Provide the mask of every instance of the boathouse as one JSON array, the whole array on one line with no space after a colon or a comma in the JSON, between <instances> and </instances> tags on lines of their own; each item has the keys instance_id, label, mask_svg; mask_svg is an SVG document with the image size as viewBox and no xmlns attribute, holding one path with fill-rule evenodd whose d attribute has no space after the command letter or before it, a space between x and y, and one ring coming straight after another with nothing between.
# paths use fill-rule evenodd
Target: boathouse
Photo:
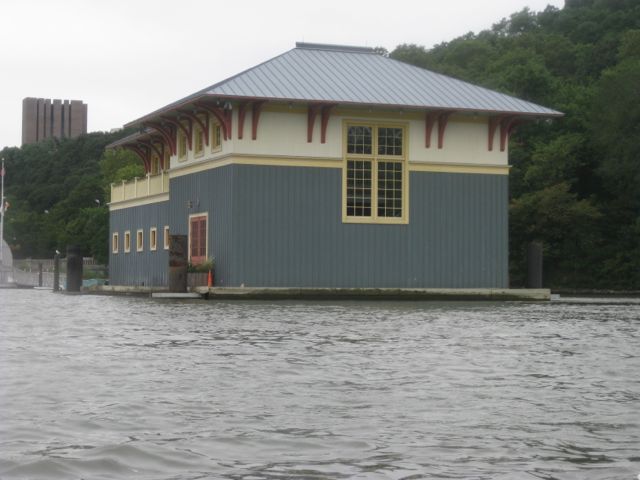
<instances>
[{"instance_id":1,"label":"boathouse","mask_svg":"<svg viewBox=\"0 0 640 480\"><path fill-rule=\"evenodd\" d=\"M239 287L420 288L508 288L508 138L515 124L530 119L559 116L560 112L382 56L370 48L298 43L296 48L128 123L138 132L110 145L133 150L145 165L146 177L112 185L110 207L110 281L112 285L164 286L168 284L168 234L188 235L188 256L193 265L215 257L215 285Z\"/></svg>"}]
</instances>

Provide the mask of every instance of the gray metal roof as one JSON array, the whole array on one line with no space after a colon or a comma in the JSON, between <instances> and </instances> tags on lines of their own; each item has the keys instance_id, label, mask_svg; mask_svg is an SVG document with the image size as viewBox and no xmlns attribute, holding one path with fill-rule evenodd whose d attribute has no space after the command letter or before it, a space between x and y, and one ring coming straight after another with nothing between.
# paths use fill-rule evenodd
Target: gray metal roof
<instances>
[{"instance_id":1,"label":"gray metal roof","mask_svg":"<svg viewBox=\"0 0 640 480\"><path fill-rule=\"evenodd\" d=\"M297 43L295 48L247 70L191 95L143 118L147 118L175 106L185 104L192 100L208 96L237 98L241 97L271 100L321 102L378 106L391 106L520 114L525 115L558 116L563 113L539 105L392 59L378 54L371 48L319 44Z\"/></svg>"}]
</instances>

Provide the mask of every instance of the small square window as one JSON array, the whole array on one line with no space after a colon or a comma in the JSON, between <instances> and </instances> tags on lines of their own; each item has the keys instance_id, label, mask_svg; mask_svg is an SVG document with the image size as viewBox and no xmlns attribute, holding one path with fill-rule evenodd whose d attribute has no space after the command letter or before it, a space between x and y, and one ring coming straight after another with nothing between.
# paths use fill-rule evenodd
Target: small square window
<instances>
[{"instance_id":1,"label":"small square window","mask_svg":"<svg viewBox=\"0 0 640 480\"><path fill-rule=\"evenodd\" d=\"M125 231L124 234L124 251L125 253L129 253L130 252L131 244L131 236L130 231Z\"/></svg>"},{"instance_id":2,"label":"small square window","mask_svg":"<svg viewBox=\"0 0 640 480\"><path fill-rule=\"evenodd\" d=\"M136 238L136 251L140 252L143 251L143 231L144 230L140 229L135 233L137 233Z\"/></svg>"},{"instance_id":3,"label":"small square window","mask_svg":"<svg viewBox=\"0 0 640 480\"><path fill-rule=\"evenodd\" d=\"M117 254L119 251L119 235L116 231L112 236L112 253Z\"/></svg>"},{"instance_id":4,"label":"small square window","mask_svg":"<svg viewBox=\"0 0 640 480\"><path fill-rule=\"evenodd\" d=\"M194 137L195 144L194 147L194 155L199 156L203 155L204 151L204 134L201 128L197 127L195 128Z\"/></svg>"},{"instance_id":5,"label":"small square window","mask_svg":"<svg viewBox=\"0 0 640 480\"><path fill-rule=\"evenodd\" d=\"M150 229L149 236L149 247L151 251L156 251L157 249L157 228L153 227Z\"/></svg>"},{"instance_id":6,"label":"small square window","mask_svg":"<svg viewBox=\"0 0 640 480\"><path fill-rule=\"evenodd\" d=\"M185 135L181 133L178 136L178 161L182 161L186 160L187 154L187 139Z\"/></svg>"},{"instance_id":7,"label":"small square window","mask_svg":"<svg viewBox=\"0 0 640 480\"><path fill-rule=\"evenodd\" d=\"M212 133L210 141L212 153L213 152L221 150L221 127L219 123L213 122L212 125Z\"/></svg>"},{"instance_id":8,"label":"small square window","mask_svg":"<svg viewBox=\"0 0 640 480\"><path fill-rule=\"evenodd\" d=\"M166 171L169 169L170 163L170 159L171 153L169 148L165 148L164 155L162 170Z\"/></svg>"},{"instance_id":9,"label":"small square window","mask_svg":"<svg viewBox=\"0 0 640 480\"><path fill-rule=\"evenodd\" d=\"M157 175L160 171L160 159L158 155L154 154L151 158L151 162L150 173L153 175Z\"/></svg>"},{"instance_id":10,"label":"small square window","mask_svg":"<svg viewBox=\"0 0 640 480\"><path fill-rule=\"evenodd\" d=\"M169 231L169 226L165 226L164 229L163 239L164 249L167 250L169 249L169 235L170 229Z\"/></svg>"}]
</instances>

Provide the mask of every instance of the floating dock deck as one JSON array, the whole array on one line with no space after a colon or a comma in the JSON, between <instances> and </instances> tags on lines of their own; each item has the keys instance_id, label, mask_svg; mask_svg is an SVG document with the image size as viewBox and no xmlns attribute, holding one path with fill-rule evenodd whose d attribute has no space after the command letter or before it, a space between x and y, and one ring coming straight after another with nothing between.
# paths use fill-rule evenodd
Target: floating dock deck
<instances>
[{"instance_id":1,"label":"floating dock deck","mask_svg":"<svg viewBox=\"0 0 640 480\"><path fill-rule=\"evenodd\" d=\"M165 288L121 286L97 286L87 290L91 293L134 295L150 295L154 298L206 298L212 300L259 300L263 299L274 300L398 300L451 301L549 301L551 297L550 289L459 289L361 288L265 288L243 287L196 287L186 294L182 293L171 293Z\"/></svg>"}]
</instances>

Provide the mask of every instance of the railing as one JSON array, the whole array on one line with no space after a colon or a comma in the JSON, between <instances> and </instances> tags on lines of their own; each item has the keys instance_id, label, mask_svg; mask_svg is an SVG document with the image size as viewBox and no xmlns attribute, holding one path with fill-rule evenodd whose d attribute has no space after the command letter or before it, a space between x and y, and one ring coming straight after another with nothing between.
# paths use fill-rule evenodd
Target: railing
<instances>
[{"instance_id":1,"label":"railing","mask_svg":"<svg viewBox=\"0 0 640 480\"><path fill-rule=\"evenodd\" d=\"M11 280L20 286L39 286L39 273L26 271L14 268L11 276ZM53 288L54 272L48 272L42 271L42 286ZM64 288L66 284L66 274L60 272L59 277L59 282L60 288Z\"/></svg>"},{"instance_id":2,"label":"railing","mask_svg":"<svg viewBox=\"0 0 640 480\"><path fill-rule=\"evenodd\" d=\"M39 264L42 264L43 271L53 271L55 260L51 258L39 259L28 258L26 259L14 259L13 264L15 268L30 272L38 272L39 268ZM83 257L83 266L88 267L99 266L94 257ZM63 272L66 267L66 260L63 256L60 260L60 267Z\"/></svg>"},{"instance_id":3,"label":"railing","mask_svg":"<svg viewBox=\"0 0 640 480\"><path fill-rule=\"evenodd\" d=\"M134 178L134 180L128 182L124 181L118 184L111 184L111 203L114 203L157 195L169 192L169 177L164 171L156 175L147 174L144 178Z\"/></svg>"}]
</instances>

